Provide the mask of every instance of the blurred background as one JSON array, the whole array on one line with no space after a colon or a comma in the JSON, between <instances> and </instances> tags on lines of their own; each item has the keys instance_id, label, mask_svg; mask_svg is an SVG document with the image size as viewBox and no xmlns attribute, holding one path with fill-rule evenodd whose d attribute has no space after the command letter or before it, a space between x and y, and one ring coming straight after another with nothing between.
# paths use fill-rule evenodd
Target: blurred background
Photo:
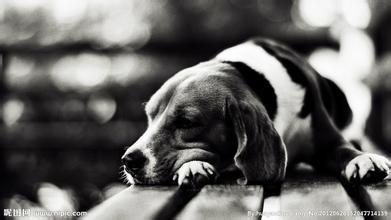
<instances>
[{"instance_id":1,"label":"blurred background","mask_svg":"<svg viewBox=\"0 0 391 220\"><path fill-rule=\"evenodd\" d=\"M131 145L144 131L146 123L142 105L159 86L177 71L213 57L218 51L254 36L262 36L282 41L300 52L324 75L334 79L350 96L352 107L357 116L356 126L345 135L354 137L366 135L386 153L391 154L391 2L386 0L152 0L0 0L0 198L4 208L33 207L37 209L86 211L125 187L120 174L120 158L126 146Z\"/></svg>"}]
</instances>

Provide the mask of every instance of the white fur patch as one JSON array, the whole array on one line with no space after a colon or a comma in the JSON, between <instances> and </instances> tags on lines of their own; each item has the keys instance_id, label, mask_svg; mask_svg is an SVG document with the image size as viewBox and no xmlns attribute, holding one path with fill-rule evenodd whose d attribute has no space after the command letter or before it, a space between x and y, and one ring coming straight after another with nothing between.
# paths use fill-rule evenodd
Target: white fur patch
<instances>
[{"instance_id":1,"label":"white fur patch","mask_svg":"<svg viewBox=\"0 0 391 220\"><path fill-rule=\"evenodd\" d=\"M292 120L297 117L297 115L300 111L303 105L305 91L303 87L293 82L283 65L273 56L268 53L261 47L249 42L248 42L226 49L217 55L216 59L224 61L242 62L258 72L262 73L272 86L277 96L277 113L274 121L274 125L277 131L282 136Z\"/></svg>"},{"instance_id":2,"label":"white fur patch","mask_svg":"<svg viewBox=\"0 0 391 220\"><path fill-rule=\"evenodd\" d=\"M145 149L141 149L142 153L147 157L149 162L147 164L145 168L145 173L146 177L150 177L152 178L156 176L156 173L154 171L157 161L156 158L153 154L151 149L147 149L147 148Z\"/></svg>"},{"instance_id":3,"label":"white fur patch","mask_svg":"<svg viewBox=\"0 0 391 220\"><path fill-rule=\"evenodd\" d=\"M133 178L130 174L125 171L124 170L128 184L134 185L135 183L134 179Z\"/></svg>"}]
</instances>

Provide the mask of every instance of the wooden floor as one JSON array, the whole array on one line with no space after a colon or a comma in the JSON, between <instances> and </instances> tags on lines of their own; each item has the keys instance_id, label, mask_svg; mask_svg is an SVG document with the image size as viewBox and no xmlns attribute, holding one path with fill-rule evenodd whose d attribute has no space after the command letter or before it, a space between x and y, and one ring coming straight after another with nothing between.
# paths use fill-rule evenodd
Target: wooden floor
<instances>
[{"instance_id":1,"label":"wooden floor","mask_svg":"<svg viewBox=\"0 0 391 220\"><path fill-rule=\"evenodd\" d=\"M233 185L208 185L200 189L188 189L172 186L168 187L160 186L132 186L104 202L95 208L89 211L86 220L100 220L166 219L192 220L213 219L295 219L391 219L391 178L377 184L367 185L354 185L326 176L318 176L305 172L290 177L281 185L273 188L254 185L249 186Z\"/></svg>"}]
</instances>

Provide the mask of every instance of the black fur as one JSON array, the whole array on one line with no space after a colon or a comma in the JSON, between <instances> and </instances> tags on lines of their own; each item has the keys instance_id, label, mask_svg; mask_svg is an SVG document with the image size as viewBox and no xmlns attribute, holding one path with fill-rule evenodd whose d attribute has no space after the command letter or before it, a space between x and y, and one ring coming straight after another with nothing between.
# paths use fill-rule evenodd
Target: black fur
<instances>
[{"instance_id":1,"label":"black fur","mask_svg":"<svg viewBox=\"0 0 391 220\"><path fill-rule=\"evenodd\" d=\"M308 82L303 71L302 67L298 66L297 63L295 63L281 55L278 51L284 52L283 53L287 52L291 52L286 50L279 47L274 46L265 40L261 39L254 39L253 41L256 45L260 46L267 52L271 55L273 56L284 66L293 82L294 82L302 86L306 91L304 99L302 108L299 114L300 118L305 118L310 112L311 111L310 107L311 97L307 90L308 84Z\"/></svg>"},{"instance_id":2,"label":"black fur","mask_svg":"<svg viewBox=\"0 0 391 220\"><path fill-rule=\"evenodd\" d=\"M320 84L320 88L323 102L327 111L332 118L336 126L340 129L344 128L351 123L352 119L352 111L347 101L346 97L340 88L332 81L324 77L321 77Z\"/></svg>"},{"instance_id":3,"label":"black fur","mask_svg":"<svg viewBox=\"0 0 391 220\"><path fill-rule=\"evenodd\" d=\"M276 44L266 39L258 38L252 40L256 45L260 46L277 59L286 69L292 81L304 87L306 91L303 106L299 114L300 117L305 118L311 111L313 99L308 89L308 79L306 76L306 67L303 66L299 60L298 55L288 48L280 44ZM338 86L332 81L322 76L314 70L312 70L315 74L316 80L318 84L322 100L327 111L333 120L336 126L340 129L344 128L352 121L352 112L344 94Z\"/></svg>"},{"instance_id":4,"label":"black fur","mask_svg":"<svg viewBox=\"0 0 391 220\"><path fill-rule=\"evenodd\" d=\"M245 82L255 93L259 98L262 102L271 120L275 118L277 111L278 106L277 105L277 97L273 88L268 80L260 73L251 68L243 62L237 62L225 61L223 62L229 64L232 66L242 75Z\"/></svg>"}]
</instances>

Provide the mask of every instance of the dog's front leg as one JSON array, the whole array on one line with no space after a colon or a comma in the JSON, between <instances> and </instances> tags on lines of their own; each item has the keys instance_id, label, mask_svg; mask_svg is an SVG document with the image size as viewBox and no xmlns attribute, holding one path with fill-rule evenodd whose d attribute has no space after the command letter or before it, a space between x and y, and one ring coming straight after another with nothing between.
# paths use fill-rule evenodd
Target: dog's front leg
<instances>
[{"instance_id":1,"label":"dog's front leg","mask_svg":"<svg viewBox=\"0 0 391 220\"><path fill-rule=\"evenodd\" d=\"M316 150L314 164L319 168L327 170L342 176L343 177L352 182L377 182L383 180L390 173L391 162L386 158L380 155L363 152L354 148L354 146L345 140L333 124L327 114L319 114L318 112L313 115L312 128L313 126L313 139L315 142Z\"/></svg>"},{"instance_id":2,"label":"dog's front leg","mask_svg":"<svg viewBox=\"0 0 391 220\"><path fill-rule=\"evenodd\" d=\"M362 152L353 148L349 143L336 147L334 150L325 151L319 154L317 158L318 164L317 162L317 167L331 171L337 174L341 174L343 178L344 178L351 182L378 182L382 180L387 177L390 171L391 163L388 159L382 156L375 154L370 153Z\"/></svg>"},{"instance_id":3,"label":"dog's front leg","mask_svg":"<svg viewBox=\"0 0 391 220\"><path fill-rule=\"evenodd\" d=\"M208 162L200 161L194 160L196 161L190 161L185 163L177 170L175 175L174 176L173 180L179 184L177 185L189 186L200 187L206 184L210 183L214 181L217 175L217 173L215 167L209 163Z\"/></svg>"}]
</instances>

